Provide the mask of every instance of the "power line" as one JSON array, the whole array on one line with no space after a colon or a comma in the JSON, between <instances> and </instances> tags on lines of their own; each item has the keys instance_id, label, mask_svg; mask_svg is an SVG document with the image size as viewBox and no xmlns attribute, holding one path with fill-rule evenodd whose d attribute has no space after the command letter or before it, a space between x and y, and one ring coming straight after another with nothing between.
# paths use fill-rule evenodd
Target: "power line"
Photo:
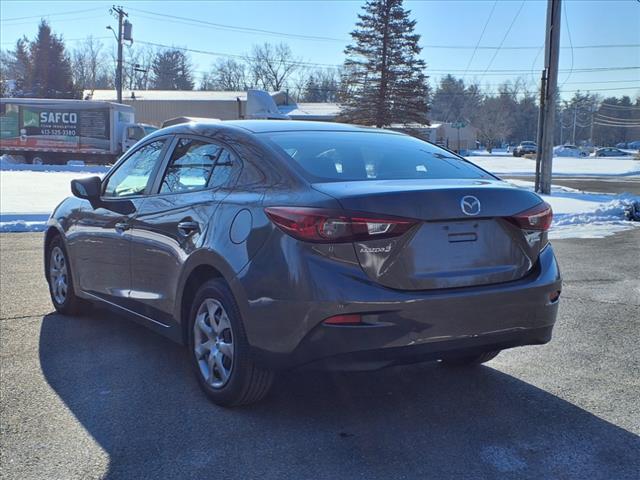
<instances>
[{"instance_id":1,"label":"power line","mask_svg":"<svg viewBox=\"0 0 640 480\"><path fill-rule=\"evenodd\" d=\"M148 10L129 7L129 10L152 16L159 20L163 18L173 22L178 19L181 23L196 24L203 27L220 30L267 35L289 38L296 38L306 40L328 41L346 43L351 39L331 37L318 35L309 35L270 30L211 22L199 19L155 12ZM536 50L541 47L536 46L507 46L453 45L431 44L422 44L423 48L445 49L474 50ZM588 45L574 46L573 48L580 49L633 48L639 48L640 44L597 44L593 45ZM152 19L151 17L142 17Z\"/></svg>"},{"instance_id":2,"label":"power line","mask_svg":"<svg viewBox=\"0 0 640 480\"><path fill-rule=\"evenodd\" d=\"M630 80L611 80L589 81L579 81L563 82L566 84L598 84L619 83L627 83L634 82L632 83L640 84L640 80L634 79Z\"/></svg>"},{"instance_id":3,"label":"power line","mask_svg":"<svg viewBox=\"0 0 640 480\"><path fill-rule=\"evenodd\" d=\"M522 0L522 1L508 28L502 38L500 42L499 47L495 52L491 58L487 66L483 72L480 76L481 79L489 70L495 59L499 53L500 49L503 45L512 29L524 6L526 0ZM465 97L462 105L460 108L461 112L465 110L469 97ZM467 66L465 74L469 71Z\"/></svg>"},{"instance_id":4,"label":"power line","mask_svg":"<svg viewBox=\"0 0 640 480\"><path fill-rule=\"evenodd\" d=\"M605 103L601 103L601 107L604 107L614 109L635 110L640 110L640 106L635 106L617 105Z\"/></svg>"},{"instance_id":5,"label":"power line","mask_svg":"<svg viewBox=\"0 0 640 480\"><path fill-rule=\"evenodd\" d=\"M58 12L49 14L45 14L30 16L20 17L6 18L0 19L1 22L8 22L16 20L22 20L29 19L42 18L54 16L60 16L74 14L84 13L92 11L103 10L103 7L98 7L94 8L80 10L73 10L62 12Z\"/></svg>"},{"instance_id":6,"label":"power line","mask_svg":"<svg viewBox=\"0 0 640 480\"><path fill-rule=\"evenodd\" d=\"M273 35L278 36L292 38L315 40L344 42L344 40L330 37L295 34L255 28L230 25L210 22L203 20L166 14L162 14L146 10L134 8L130 8L129 10L144 13L150 15L176 20L186 21L189 22L218 29L228 30L248 33Z\"/></svg>"},{"instance_id":7,"label":"power line","mask_svg":"<svg viewBox=\"0 0 640 480\"><path fill-rule=\"evenodd\" d=\"M567 13L567 4L566 1L563 5L564 14L564 18L566 27L571 50L571 66L568 74L563 83L558 88L562 88L572 75L574 66L574 50L569 25Z\"/></svg>"},{"instance_id":8,"label":"power line","mask_svg":"<svg viewBox=\"0 0 640 480\"><path fill-rule=\"evenodd\" d=\"M632 125L627 125L608 123L604 123L600 121L595 121L594 119L594 125L598 125L611 127L622 128L638 128L640 127L640 123Z\"/></svg>"},{"instance_id":9,"label":"power line","mask_svg":"<svg viewBox=\"0 0 640 480\"><path fill-rule=\"evenodd\" d=\"M538 50L545 47L533 46L505 46L501 47L497 46L480 46L476 47L471 45L453 45L431 44L427 44L422 46L423 48L446 49L454 49L469 50L473 49L480 50ZM596 49L619 48L640 48L640 44L598 44L594 45L587 45L573 46L573 49ZM569 49L572 47L566 46L559 48L563 49Z\"/></svg>"},{"instance_id":10,"label":"power line","mask_svg":"<svg viewBox=\"0 0 640 480\"><path fill-rule=\"evenodd\" d=\"M136 39L136 43L162 48L166 48L213 56L246 59L248 55L229 53L175 46ZM640 66L625 66L621 67L591 67L574 69L574 73L579 72L592 72L607 71L630 70L640 69ZM530 70L506 69L496 69L490 71L486 69L484 70L470 70L466 73L470 74L483 72L483 75L528 73ZM343 64L330 64L313 62L299 61L292 61L288 63L304 66L315 66L333 68L340 68ZM456 69L428 69L429 72L436 73L449 73L464 72L464 70Z\"/></svg>"},{"instance_id":11,"label":"power line","mask_svg":"<svg viewBox=\"0 0 640 480\"><path fill-rule=\"evenodd\" d=\"M490 12L484 25L482 31L470 58L465 69L465 74L467 73L471 65L480 44L484 35L488 25L493 15L498 0L495 0ZM446 122L448 121L451 110L454 104L451 102L447 111L444 117Z\"/></svg>"},{"instance_id":12,"label":"power line","mask_svg":"<svg viewBox=\"0 0 640 480\"><path fill-rule=\"evenodd\" d=\"M609 116L599 113L595 114L599 120L608 121L613 121L623 123L636 123L640 121L640 118L629 118L613 117Z\"/></svg>"},{"instance_id":13,"label":"power line","mask_svg":"<svg viewBox=\"0 0 640 480\"><path fill-rule=\"evenodd\" d=\"M56 24L75 21L93 19L104 18L104 15L92 15L90 16L84 16L72 18L67 18L60 20L56 20ZM16 26L27 25L33 25L33 22L20 22L18 23L12 23L4 26L3 28L7 28ZM44 15L42 18L46 18Z\"/></svg>"},{"instance_id":14,"label":"power line","mask_svg":"<svg viewBox=\"0 0 640 480\"><path fill-rule=\"evenodd\" d=\"M72 38L68 39L67 37L63 39L65 43L68 42L74 43L79 42L85 41L91 38L94 40L98 40L109 39L113 37L107 36L93 37L92 35L92 37ZM1 45L9 45L9 44L13 45L17 42L2 42Z\"/></svg>"},{"instance_id":15,"label":"power line","mask_svg":"<svg viewBox=\"0 0 640 480\"><path fill-rule=\"evenodd\" d=\"M177 20L182 23L195 24L200 26L217 30L233 31L247 33L252 33L264 35L271 35L280 37L295 38L306 40L312 40L327 41L345 43L351 41L346 38L329 37L321 35L308 35L270 30L211 22L197 18L179 16L156 12L139 8L130 7L129 10L156 17L165 18L174 22ZM538 50L539 46L531 45L496 46L488 45L453 45L431 44L423 44L423 48L453 49L460 50ZM640 44L636 43L625 43L621 44L607 44L585 45L574 46L574 48L586 49L593 48L639 48ZM142 17L153 19L152 17Z\"/></svg>"}]
</instances>

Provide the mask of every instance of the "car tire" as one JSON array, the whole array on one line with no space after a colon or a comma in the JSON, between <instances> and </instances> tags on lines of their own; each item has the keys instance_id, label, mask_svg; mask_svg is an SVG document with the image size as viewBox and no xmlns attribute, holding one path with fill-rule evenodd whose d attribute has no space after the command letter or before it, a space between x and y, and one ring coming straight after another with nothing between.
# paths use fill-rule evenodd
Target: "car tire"
<instances>
[{"instance_id":1,"label":"car tire","mask_svg":"<svg viewBox=\"0 0 640 480\"><path fill-rule=\"evenodd\" d=\"M194 369L199 385L214 404L226 407L245 405L259 401L268 393L274 378L274 372L258 366L252 356L239 309L231 291L222 279L213 279L206 282L198 289L190 310L188 328L188 345L190 362Z\"/></svg>"},{"instance_id":2,"label":"car tire","mask_svg":"<svg viewBox=\"0 0 640 480\"><path fill-rule=\"evenodd\" d=\"M60 236L56 236L50 243L46 252L46 277L52 302L57 312L67 315L76 315L87 312L90 308L90 303L78 297L75 293L73 286L72 275L68 260L68 255L64 244Z\"/></svg>"},{"instance_id":3,"label":"car tire","mask_svg":"<svg viewBox=\"0 0 640 480\"><path fill-rule=\"evenodd\" d=\"M442 359L442 363L447 366L458 367L466 367L479 365L487 362L495 358L502 350L495 350L480 353L480 354Z\"/></svg>"}]
</instances>

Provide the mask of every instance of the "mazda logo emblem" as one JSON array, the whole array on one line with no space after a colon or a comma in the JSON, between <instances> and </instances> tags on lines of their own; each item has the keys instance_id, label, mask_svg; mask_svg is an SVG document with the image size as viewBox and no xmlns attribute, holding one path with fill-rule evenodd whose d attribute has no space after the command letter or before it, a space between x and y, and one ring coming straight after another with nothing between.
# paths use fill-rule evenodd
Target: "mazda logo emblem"
<instances>
[{"instance_id":1,"label":"mazda logo emblem","mask_svg":"<svg viewBox=\"0 0 640 480\"><path fill-rule=\"evenodd\" d=\"M464 196L461 200L460 204L462 212L466 215L475 216L479 214L481 210L481 206L480 202L476 197L472 196Z\"/></svg>"}]
</instances>

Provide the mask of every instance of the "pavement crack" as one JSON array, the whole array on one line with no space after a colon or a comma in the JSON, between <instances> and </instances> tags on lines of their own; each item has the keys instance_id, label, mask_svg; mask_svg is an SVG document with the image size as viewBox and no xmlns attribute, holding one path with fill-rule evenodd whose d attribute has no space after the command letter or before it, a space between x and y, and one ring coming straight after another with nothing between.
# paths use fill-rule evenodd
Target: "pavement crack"
<instances>
[{"instance_id":1,"label":"pavement crack","mask_svg":"<svg viewBox=\"0 0 640 480\"><path fill-rule=\"evenodd\" d=\"M4 317L0 318L0 323L2 322L14 320L19 320L27 318L39 317L43 317L49 314L51 312L48 312L44 313L37 313L33 314L25 315L10 317Z\"/></svg>"},{"instance_id":2,"label":"pavement crack","mask_svg":"<svg viewBox=\"0 0 640 480\"><path fill-rule=\"evenodd\" d=\"M582 283L593 283L606 282L610 282L621 281L617 279L608 278L604 278L602 279L572 279L566 280L568 279L563 279L563 283L565 284Z\"/></svg>"},{"instance_id":3,"label":"pavement crack","mask_svg":"<svg viewBox=\"0 0 640 480\"><path fill-rule=\"evenodd\" d=\"M590 298L576 297L565 295L562 296L563 299L577 300L583 302L591 302L604 304L615 305L626 306L640 308L640 305L630 303L614 301L606 300L602 300Z\"/></svg>"}]
</instances>

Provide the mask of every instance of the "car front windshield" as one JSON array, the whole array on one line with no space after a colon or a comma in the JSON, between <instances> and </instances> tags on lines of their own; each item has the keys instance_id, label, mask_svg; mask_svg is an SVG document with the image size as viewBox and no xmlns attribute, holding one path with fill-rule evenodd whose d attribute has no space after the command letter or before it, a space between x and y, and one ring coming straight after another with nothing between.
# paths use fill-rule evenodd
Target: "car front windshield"
<instances>
[{"instance_id":1,"label":"car front windshield","mask_svg":"<svg viewBox=\"0 0 640 480\"><path fill-rule=\"evenodd\" d=\"M382 132L298 131L264 133L272 145L292 159L313 181L345 181L411 179L470 179L493 178L489 174L467 161L439 147L409 136Z\"/></svg>"}]
</instances>

